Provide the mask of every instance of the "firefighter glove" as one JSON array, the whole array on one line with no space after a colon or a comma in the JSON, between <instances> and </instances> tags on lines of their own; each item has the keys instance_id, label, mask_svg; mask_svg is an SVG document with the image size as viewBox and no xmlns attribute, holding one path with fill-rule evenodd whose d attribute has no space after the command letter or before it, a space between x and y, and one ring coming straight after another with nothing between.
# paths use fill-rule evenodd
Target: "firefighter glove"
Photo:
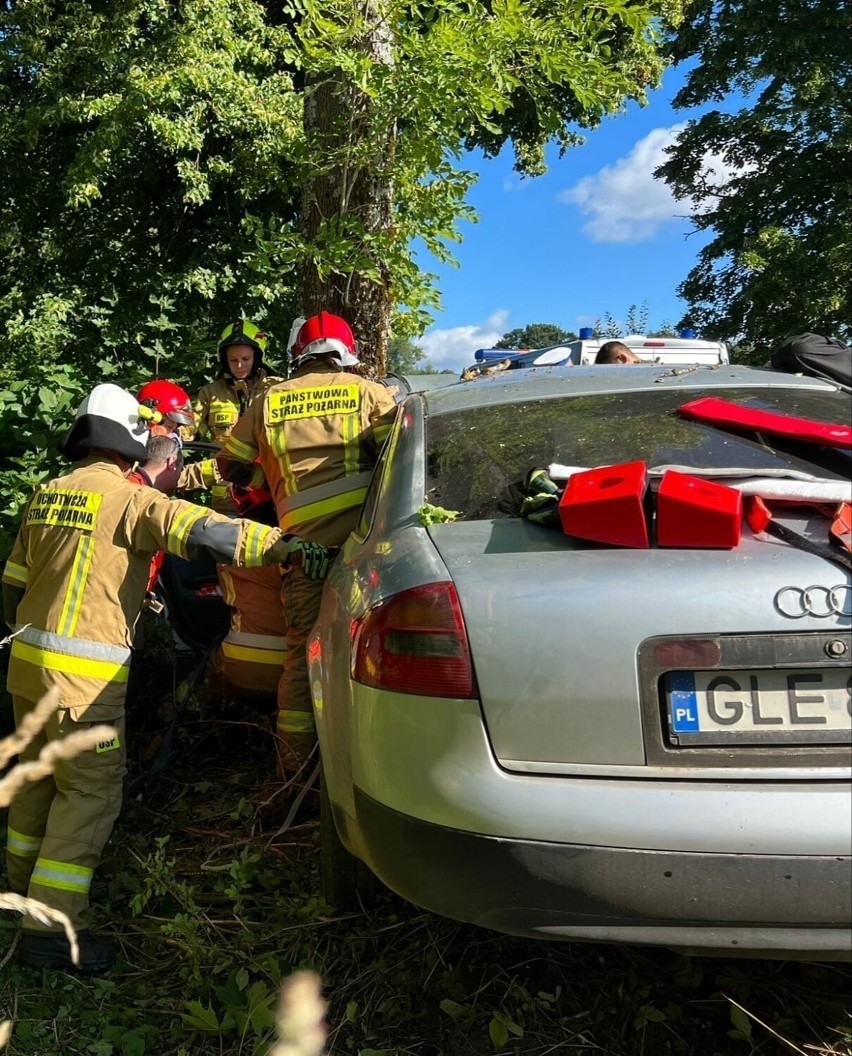
<instances>
[{"instance_id":1,"label":"firefighter glove","mask_svg":"<svg viewBox=\"0 0 852 1056\"><path fill-rule=\"evenodd\" d=\"M534 468L528 474L525 483L525 490L528 495L542 494L557 495L559 491L558 487L545 470L541 468Z\"/></svg>"},{"instance_id":2,"label":"firefighter glove","mask_svg":"<svg viewBox=\"0 0 852 1056\"><path fill-rule=\"evenodd\" d=\"M318 543L302 539L293 535L284 535L274 546L275 554L283 564L301 568L305 575L311 580L324 579L328 573L331 562L337 552L336 548L328 548Z\"/></svg>"}]
</instances>

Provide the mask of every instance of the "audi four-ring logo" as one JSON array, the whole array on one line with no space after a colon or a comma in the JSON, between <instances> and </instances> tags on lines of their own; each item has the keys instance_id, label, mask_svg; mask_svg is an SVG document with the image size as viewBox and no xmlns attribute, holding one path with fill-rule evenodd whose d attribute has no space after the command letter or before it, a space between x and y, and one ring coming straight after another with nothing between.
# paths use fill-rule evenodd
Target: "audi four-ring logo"
<instances>
[{"instance_id":1,"label":"audi four-ring logo","mask_svg":"<svg viewBox=\"0 0 852 1056\"><path fill-rule=\"evenodd\" d=\"M843 616L852 616L852 587L845 584L838 584L832 587L813 585L804 588L785 586L777 592L774 599L775 607L782 615L792 618L799 618L809 615L820 619L834 615Z\"/></svg>"}]
</instances>

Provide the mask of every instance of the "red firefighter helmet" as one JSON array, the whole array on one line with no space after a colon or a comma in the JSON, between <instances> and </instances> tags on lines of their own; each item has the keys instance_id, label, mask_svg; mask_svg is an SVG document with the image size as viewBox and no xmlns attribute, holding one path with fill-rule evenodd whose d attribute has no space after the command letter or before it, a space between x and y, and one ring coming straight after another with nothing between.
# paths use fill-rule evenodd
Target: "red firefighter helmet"
<instances>
[{"instance_id":1,"label":"red firefighter helmet","mask_svg":"<svg viewBox=\"0 0 852 1056\"><path fill-rule=\"evenodd\" d=\"M331 354L331 358L341 367L357 366L359 362L356 343L350 325L341 317L324 311L305 320L299 329L292 347L291 353L293 366L297 367L307 359L324 354Z\"/></svg>"},{"instance_id":2,"label":"red firefighter helmet","mask_svg":"<svg viewBox=\"0 0 852 1056\"><path fill-rule=\"evenodd\" d=\"M189 396L179 385L164 379L155 379L146 383L139 391L137 398L140 405L148 408L160 416L159 420L167 418L178 425L191 426L195 421Z\"/></svg>"}]
</instances>

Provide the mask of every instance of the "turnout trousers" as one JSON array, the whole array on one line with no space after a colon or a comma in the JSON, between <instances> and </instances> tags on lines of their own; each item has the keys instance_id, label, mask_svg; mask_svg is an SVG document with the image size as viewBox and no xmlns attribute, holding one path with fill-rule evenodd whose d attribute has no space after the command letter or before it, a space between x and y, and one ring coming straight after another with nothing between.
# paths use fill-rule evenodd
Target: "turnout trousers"
<instances>
[{"instance_id":1,"label":"turnout trousers","mask_svg":"<svg viewBox=\"0 0 852 1056\"><path fill-rule=\"evenodd\" d=\"M294 567L284 576L282 584L282 599L286 628L286 651L282 673L278 686L277 738L278 750L278 777L283 780L299 772L310 756L316 743L316 730L313 714L306 653L308 637L318 616L324 584L324 580L309 580L300 567Z\"/></svg>"},{"instance_id":2,"label":"turnout trousers","mask_svg":"<svg viewBox=\"0 0 852 1056\"><path fill-rule=\"evenodd\" d=\"M86 928L91 880L120 810L125 763L125 727L123 706L97 707L90 709L57 709L19 757L21 762L35 761L44 745L63 739L72 733L96 725L92 720L74 717L85 710L98 711L99 722L108 722L118 733L114 739L67 760L56 761L53 774L24 785L15 796L9 809L6 863L10 889L67 914L76 930ZM17 726L35 704L18 696L12 696ZM29 917L24 917L24 928L33 931L62 931L61 925L44 925ZM107 710L115 716L103 717Z\"/></svg>"}]
</instances>

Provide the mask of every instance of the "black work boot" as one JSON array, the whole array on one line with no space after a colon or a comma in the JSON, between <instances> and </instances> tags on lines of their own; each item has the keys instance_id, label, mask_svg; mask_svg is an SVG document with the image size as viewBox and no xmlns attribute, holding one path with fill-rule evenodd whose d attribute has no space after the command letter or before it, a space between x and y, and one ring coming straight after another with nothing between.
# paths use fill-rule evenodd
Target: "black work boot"
<instances>
[{"instance_id":1,"label":"black work boot","mask_svg":"<svg viewBox=\"0 0 852 1056\"><path fill-rule=\"evenodd\" d=\"M42 968L66 968L84 973L95 974L107 971L114 963L116 956L114 944L107 940L95 938L88 930L79 931L77 935L79 950L79 963L75 965L72 960L70 946L64 933L38 932L22 930L16 956L20 964L31 967Z\"/></svg>"}]
</instances>

